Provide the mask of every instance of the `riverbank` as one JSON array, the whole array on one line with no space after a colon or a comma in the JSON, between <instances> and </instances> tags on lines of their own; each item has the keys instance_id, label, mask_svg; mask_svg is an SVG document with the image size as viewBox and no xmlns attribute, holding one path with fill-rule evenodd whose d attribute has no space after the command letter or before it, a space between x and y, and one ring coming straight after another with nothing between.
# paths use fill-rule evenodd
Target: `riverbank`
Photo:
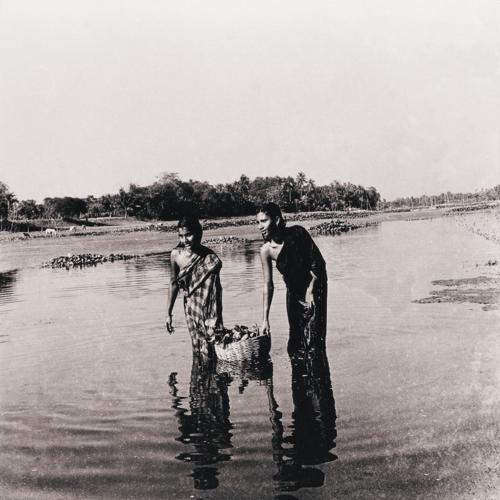
<instances>
[{"instance_id":1,"label":"riverbank","mask_svg":"<svg viewBox=\"0 0 500 500\"><path fill-rule=\"evenodd\" d=\"M0 231L0 243L20 240L24 241L34 239L52 237L84 237L101 236L109 234L144 232L158 232L175 233L177 229L176 221L142 221L132 218L114 217L116 218L93 218L78 222L70 221L40 220L34 223L23 221L14 223L13 230ZM289 213L284 215L289 223L304 223L328 220L365 220L369 222L377 222L391 220L420 220L450 214L452 210L426 208L426 209L379 212L367 211L334 211ZM201 220L205 231L217 229L237 228L256 225L255 215L240 217L229 217Z\"/></svg>"},{"instance_id":2,"label":"riverbank","mask_svg":"<svg viewBox=\"0 0 500 500\"><path fill-rule=\"evenodd\" d=\"M135 255L168 252L177 242L176 222L172 221L160 221L148 222L119 218L118 219L90 220L90 224L97 224L85 229L79 228L75 230L59 229L56 236L47 236L42 232L30 233L29 237L20 233L0 232L0 272L29 267L38 267L44 262L63 255L100 254L106 255L113 254ZM327 221L338 220L345 221L339 226L355 228L388 221L403 220L407 221L429 219L450 215L448 209L428 209L392 212L315 212L292 214L284 214L289 224L299 223L308 229L323 224ZM261 236L256 226L255 216L204 220L204 239L229 239L260 240Z\"/></svg>"},{"instance_id":3,"label":"riverbank","mask_svg":"<svg viewBox=\"0 0 500 500\"><path fill-rule=\"evenodd\" d=\"M113 254L129 255L167 253L177 242L177 227L175 221L165 221L145 222L134 219L89 220L91 224L96 224L85 229L81 227L72 230L59 226L56 235L49 236L42 232L33 232L28 234L4 232L0 233L0 272L29 267L39 267L43 263L60 256L75 255L98 254L106 255ZM204 232L204 240L220 242L261 240L254 216L243 217L203 220ZM289 214L286 219L291 223L296 221L308 228L327 218L331 220L333 212L319 213ZM352 213L349 217L356 220L363 219L363 224L368 216Z\"/></svg>"}]
</instances>

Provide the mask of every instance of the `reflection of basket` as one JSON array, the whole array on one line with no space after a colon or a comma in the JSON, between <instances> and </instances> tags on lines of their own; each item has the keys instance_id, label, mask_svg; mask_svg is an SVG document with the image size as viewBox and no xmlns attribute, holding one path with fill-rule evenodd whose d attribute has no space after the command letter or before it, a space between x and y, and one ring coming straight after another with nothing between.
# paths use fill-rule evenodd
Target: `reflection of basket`
<instances>
[{"instance_id":1,"label":"reflection of basket","mask_svg":"<svg viewBox=\"0 0 500 500\"><path fill-rule=\"evenodd\" d=\"M272 379L273 367L270 357L266 357L259 360L226 361L225 360L217 359L216 370L217 374L228 374L241 380L264 381Z\"/></svg>"},{"instance_id":2,"label":"reflection of basket","mask_svg":"<svg viewBox=\"0 0 500 500\"><path fill-rule=\"evenodd\" d=\"M259 335L259 336L243 339L245 340L234 341L225 345L220 342L214 344L215 352L218 358L224 360L228 361L251 360L266 359L269 353L271 344L269 335Z\"/></svg>"}]
</instances>

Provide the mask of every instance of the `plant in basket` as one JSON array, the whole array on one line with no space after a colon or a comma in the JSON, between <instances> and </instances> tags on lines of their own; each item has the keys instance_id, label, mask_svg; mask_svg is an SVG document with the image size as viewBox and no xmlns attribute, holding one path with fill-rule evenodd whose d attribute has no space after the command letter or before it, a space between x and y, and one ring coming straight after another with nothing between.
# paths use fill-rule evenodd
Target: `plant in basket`
<instances>
[{"instance_id":1,"label":"plant in basket","mask_svg":"<svg viewBox=\"0 0 500 500\"><path fill-rule=\"evenodd\" d=\"M226 345L231 343L256 337L260 335L259 329L256 324L250 328L246 326L242 325L235 325L233 329L221 328L215 332L215 342L221 344Z\"/></svg>"},{"instance_id":2,"label":"plant in basket","mask_svg":"<svg viewBox=\"0 0 500 500\"><path fill-rule=\"evenodd\" d=\"M262 334L256 325L249 327L242 325L235 325L233 329L221 328L215 332L214 346L217 357L224 360L258 359L268 355L270 348L270 338L267 334Z\"/></svg>"}]
</instances>

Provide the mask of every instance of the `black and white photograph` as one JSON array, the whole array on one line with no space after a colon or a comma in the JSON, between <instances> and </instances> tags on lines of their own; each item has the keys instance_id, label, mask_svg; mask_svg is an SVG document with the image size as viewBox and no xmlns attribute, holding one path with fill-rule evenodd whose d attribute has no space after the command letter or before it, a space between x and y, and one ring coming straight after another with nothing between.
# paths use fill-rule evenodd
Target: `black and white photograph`
<instances>
[{"instance_id":1,"label":"black and white photograph","mask_svg":"<svg viewBox=\"0 0 500 500\"><path fill-rule=\"evenodd\" d=\"M496 0L288 0L43 0L0 0L0 500L328 500L337 499L500 500L500 2Z\"/></svg>"}]
</instances>

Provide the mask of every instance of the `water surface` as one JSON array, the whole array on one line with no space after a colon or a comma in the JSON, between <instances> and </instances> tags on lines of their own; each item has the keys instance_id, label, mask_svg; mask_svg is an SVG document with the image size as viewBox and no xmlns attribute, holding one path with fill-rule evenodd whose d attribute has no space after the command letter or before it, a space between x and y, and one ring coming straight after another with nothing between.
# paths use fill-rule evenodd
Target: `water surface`
<instances>
[{"instance_id":1,"label":"water surface","mask_svg":"<svg viewBox=\"0 0 500 500\"><path fill-rule=\"evenodd\" d=\"M270 364L238 370L193 358L180 300L174 310L175 334L169 337L164 328L169 255L162 254L85 269L60 270L25 268L0 275L0 489L2 498L451 498L499 498L500 363L499 314L472 303L413 303L432 292L432 281L498 276L497 269L483 265L489 259L499 258L499 247L443 218L430 221L392 222L338 237L316 238L327 263L329 278L329 303L327 359L291 362L286 353L287 329L284 288L278 273L271 317L273 340ZM215 249L223 259L224 315L226 325L261 323L261 270L257 241L240 248Z\"/></svg>"}]
</instances>

